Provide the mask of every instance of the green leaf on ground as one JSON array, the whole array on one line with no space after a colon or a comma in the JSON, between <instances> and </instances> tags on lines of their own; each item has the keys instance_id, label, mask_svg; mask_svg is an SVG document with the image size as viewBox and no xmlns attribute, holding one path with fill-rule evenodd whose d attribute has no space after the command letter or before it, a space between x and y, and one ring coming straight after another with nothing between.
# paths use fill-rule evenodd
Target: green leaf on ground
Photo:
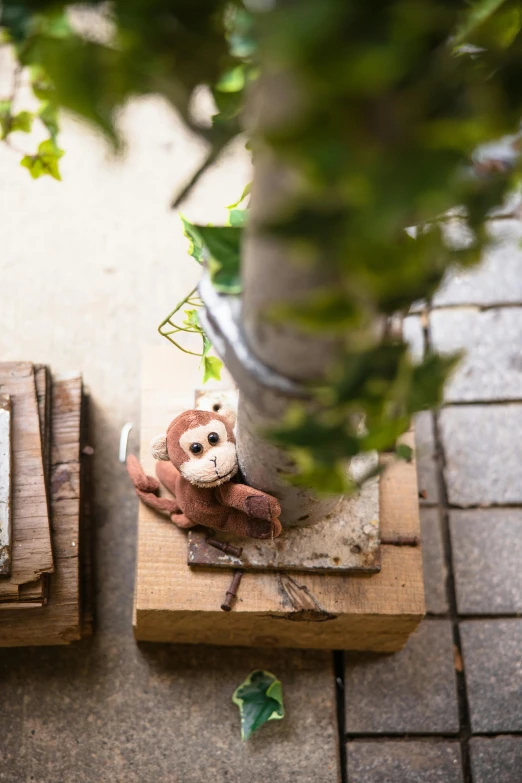
<instances>
[{"instance_id":1,"label":"green leaf on ground","mask_svg":"<svg viewBox=\"0 0 522 783\"><path fill-rule=\"evenodd\" d=\"M269 720L281 720L285 715L282 690L282 684L271 672L255 669L235 691L231 700L239 707L241 719L241 736L243 740L247 740L253 732Z\"/></svg>"},{"instance_id":2,"label":"green leaf on ground","mask_svg":"<svg viewBox=\"0 0 522 783\"><path fill-rule=\"evenodd\" d=\"M221 369L223 365L220 359L212 356L204 355L203 358L203 384L212 379L220 380Z\"/></svg>"}]
</instances>

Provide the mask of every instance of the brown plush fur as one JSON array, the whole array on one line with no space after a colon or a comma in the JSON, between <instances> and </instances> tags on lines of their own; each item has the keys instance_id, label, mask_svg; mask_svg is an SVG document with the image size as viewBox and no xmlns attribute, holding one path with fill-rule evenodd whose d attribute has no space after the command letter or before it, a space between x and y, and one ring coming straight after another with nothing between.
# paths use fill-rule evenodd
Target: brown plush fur
<instances>
[{"instance_id":1,"label":"brown plush fur","mask_svg":"<svg viewBox=\"0 0 522 783\"><path fill-rule=\"evenodd\" d=\"M160 512L168 514L179 527L189 528L199 524L217 530L229 531L241 536L259 539L278 537L282 529L279 520L280 506L274 496L229 480L237 470L237 458L232 427L228 419L214 412L191 409L181 414L169 425L166 436L155 439L152 448L154 456L158 458L157 475L164 486L172 493L174 500L157 496L160 486L157 480L146 475L137 459L130 455L127 461L127 468L138 495L147 505ZM190 447L192 438L198 438L196 446L201 446L201 454L191 454ZM208 434L219 437L219 442L215 445L208 440Z\"/></svg>"}]
</instances>

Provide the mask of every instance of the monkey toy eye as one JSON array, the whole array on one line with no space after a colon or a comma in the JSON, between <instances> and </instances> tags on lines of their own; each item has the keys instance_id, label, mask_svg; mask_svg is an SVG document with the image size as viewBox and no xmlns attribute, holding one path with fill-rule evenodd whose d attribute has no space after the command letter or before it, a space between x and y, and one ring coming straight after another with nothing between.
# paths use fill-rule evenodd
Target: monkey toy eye
<instances>
[{"instance_id":1,"label":"monkey toy eye","mask_svg":"<svg viewBox=\"0 0 522 783\"><path fill-rule=\"evenodd\" d=\"M216 445L219 441L219 435L215 432L210 432L208 436L208 440L211 445Z\"/></svg>"},{"instance_id":2,"label":"monkey toy eye","mask_svg":"<svg viewBox=\"0 0 522 783\"><path fill-rule=\"evenodd\" d=\"M194 454L199 454L203 450L203 446L199 443L195 442L197 443L192 443L190 446L190 451Z\"/></svg>"}]
</instances>

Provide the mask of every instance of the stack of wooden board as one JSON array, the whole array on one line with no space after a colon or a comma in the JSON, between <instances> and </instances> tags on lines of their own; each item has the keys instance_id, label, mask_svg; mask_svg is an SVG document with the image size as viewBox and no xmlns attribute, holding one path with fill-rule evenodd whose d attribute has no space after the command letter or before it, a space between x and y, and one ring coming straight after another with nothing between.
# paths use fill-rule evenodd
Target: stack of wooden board
<instances>
[{"instance_id":1,"label":"stack of wooden board","mask_svg":"<svg viewBox=\"0 0 522 783\"><path fill-rule=\"evenodd\" d=\"M0 517L0 646L66 644L92 632L93 619L90 583L91 563L87 474L91 449L85 449L86 405L81 375L77 373L52 377L48 367L24 362L0 363Z\"/></svg>"}]
</instances>

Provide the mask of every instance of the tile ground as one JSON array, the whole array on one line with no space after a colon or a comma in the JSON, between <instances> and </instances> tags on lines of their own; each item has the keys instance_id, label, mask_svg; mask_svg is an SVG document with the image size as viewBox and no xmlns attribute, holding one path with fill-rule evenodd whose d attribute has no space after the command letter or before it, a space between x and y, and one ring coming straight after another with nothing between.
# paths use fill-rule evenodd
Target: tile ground
<instances>
[{"instance_id":1,"label":"tile ground","mask_svg":"<svg viewBox=\"0 0 522 783\"><path fill-rule=\"evenodd\" d=\"M347 758L348 780L352 783L463 783L460 748L458 742L451 742L388 741L374 742L355 741L348 743Z\"/></svg>"},{"instance_id":2,"label":"tile ground","mask_svg":"<svg viewBox=\"0 0 522 783\"><path fill-rule=\"evenodd\" d=\"M430 614L444 614L449 611L449 604L447 596L447 586L448 570L445 562L442 532L442 523L439 508L422 508L420 512L420 518L426 610Z\"/></svg>"},{"instance_id":3,"label":"tile ground","mask_svg":"<svg viewBox=\"0 0 522 783\"><path fill-rule=\"evenodd\" d=\"M197 270L185 263L186 245L178 219L167 207L173 192L197 166L203 152L159 101L135 101L121 119L131 138L127 159L110 164L98 139L74 123L64 121L63 182L31 182L10 151L1 148L0 206L9 217L2 234L0 305L0 352L3 358L51 362L58 371L81 367L92 392L95 457L99 628L95 639L63 650L1 651L0 782L70 783L165 782L263 780L276 769L279 783L336 783L337 767L330 659L312 654L237 652L158 645L137 647L130 632L136 505L116 456L120 429L126 421L138 422L140 341L156 341L155 325L195 283ZM375 740L349 738L347 783L520 783L520 736L468 739L469 729L522 734L522 704L519 669L522 620L499 618L461 622L464 674L459 677L459 722L450 659L450 621L428 620L443 632L424 647L416 640L396 658L359 658L358 673L347 672L347 731L375 732ZM446 485L451 505L522 504L520 406L500 404L447 408L440 416L439 438L446 461ZM521 223L498 221L491 227L501 240L478 271L452 275L435 298L436 307L522 305ZM250 745L239 742L237 716L228 699L246 664L270 666L283 677L290 709L288 722L265 727ZM475 583L480 612L488 589L477 584L481 572L489 588L489 605L500 612L520 607L519 587L513 575L517 558L507 551L505 584L491 566L485 540L469 527L469 542L453 546L457 596L469 608ZM518 394L516 354L487 358L496 345L510 352L517 333L502 326L515 316L476 316L481 329L497 327L494 337L473 329L474 350L485 375L473 370L462 394L472 403ZM224 170L216 167L185 207L189 218L220 222L223 205L237 198L250 174L237 149ZM428 512L423 513L428 609L434 613L449 612L456 623L453 564L446 561L448 596L442 592L441 540L450 541L444 515L440 536ZM460 565L461 547L471 547L478 564L470 574ZM428 502L447 504L423 475L434 477L432 464L420 478L428 490ZM430 741L389 739L409 729L433 734ZM417 354L421 349L419 319L411 322ZM500 385L491 374L489 364L503 373ZM443 333L445 312L434 315ZM24 296L12 296L22 281Z\"/></svg>"},{"instance_id":4,"label":"tile ground","mask_svg":"<svg viewBox=\"0 0 522 783\"><path fill-rule=\"evenodd\" d=\"M459 729L459 723L451 623L445 620L425 620L411 637L402 652L387 656L347 654L346 660L344 685L345 691L345 726L348 734L456 734Z\"/></svg>"},{"instance_id":5,"label":"tile ground","mask_svg":"<svg viewBox=\"0 0 522 783\"><path fill-rule=\"evenodd\" d=\"M463 507L510 504L522 504L522 484L520 469L522 462L522 404L510 403L506 404L450 406L443 408L439 416L440 429L445 459L444 475L450 504Z\"/></svg>"},{"instance_id":6,"label":"tile ground","mask_svg":"<svg viewBox=\"0 0 522 783\"><path fill-rule=\"evenodd\" d=\"M493 508L462 511L451 511L450 523L458 612L465 615L505 615L522 613L522 509L506 509Z\"/></svg>"},{"instance_id":7,"label":"tile ground","mask_svg":"<svg viewBox=\"0 0 522 783\"><path fill-rule=\"evenodd\" d=\"M445 401L449 402L522 400L522 307L493 308L482 311L476 308L461 308L432 311L430 318L431 341L436 350L445 354L466 353L445 388Z\"/></svg>"},{"instance_id":8,"label":"tile ground","mask_svg":"<svg viewBox=\"0 0 522 783\"><path fill-rule=\"evenodd\" d=\"M522 737L506 736L499 736L491 738L479 737L471 738L471 766L473 778L473 783L520 783L522 779Z\"/></svg>"},{"instance_id":9,"label":"tile ground","mask_svg":"<svg viewBox=\"0 0 522 783\"><path fill-rule=\"evenodd\" d=\"M465 621L460 624L464 667L472 732L477 733L499 733L522 732L522 619L502 619L504 620Z\"/></svg>"}]
</instances>

